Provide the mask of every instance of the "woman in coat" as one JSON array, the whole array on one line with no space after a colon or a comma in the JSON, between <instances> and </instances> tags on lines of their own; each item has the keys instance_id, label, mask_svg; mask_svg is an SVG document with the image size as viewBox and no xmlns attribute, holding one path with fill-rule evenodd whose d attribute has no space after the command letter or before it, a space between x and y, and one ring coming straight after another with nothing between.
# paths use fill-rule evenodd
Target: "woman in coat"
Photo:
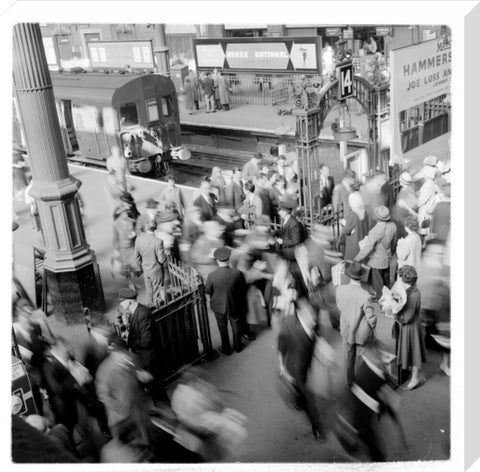
<instances>
[{"instance_id":1,"label":"woman in coat","mask_svg":"<svg viewBox=\"0 0 480 472\"><path fill-rule=\"evenodd\" d=\"M411 390L418 386L420 382L419 373L422 367L422 363L426 362L426 352L423 332L420 315L421 297L419 290L416 286L417 276L417 271L411 266L405 265L399 271L399 275L402 282L406 289L407 297L406 305L395 316L395 326L397 341L396 356L397 354L397 366L401 366L403 370L411 369L412 375L409 382L404 388L406 390Z\"/></svg>"},{"instance_id":2,"label":"woman in coat","mask_svg":"<svg viewBox=\"0 0 480 472\"><path fill-rule=\"evenodd\" d=\"M412 216L408 216L405 221L405 229L407 233L407 236L398 240L397 246L398 268L408 265L418 269L421 261L421 252L422 246L421 239L418 233L418 219Z\"/></svg>"},{"instance_id":3,"label":"woman in coat","mask_svg":"<svg viewBox=\"0 0 480 472\"><path fill-rule=\"evenodd\" d=\"M190 77L186 77L185 80L184 84L185 102L185 106L188 111L190 115L192 115L195 108L195 90L194 86L191 81Z\"/></svg>"},{"instance_id":4,"label":"woman in coat","mask_svg":"<svg viewBox=\"0 0 480 472\"><path fill-rule=\"evenodd\" d=\"M351 210L351 211L346 220L346 224L342 232L340 245L343 241L344 249L344 259L350 261L354 259L360 250L359 243L369 233L368 220L362 198L358 192L354 192L349 195L348 200Z\"/></svg>"}]
</instances>

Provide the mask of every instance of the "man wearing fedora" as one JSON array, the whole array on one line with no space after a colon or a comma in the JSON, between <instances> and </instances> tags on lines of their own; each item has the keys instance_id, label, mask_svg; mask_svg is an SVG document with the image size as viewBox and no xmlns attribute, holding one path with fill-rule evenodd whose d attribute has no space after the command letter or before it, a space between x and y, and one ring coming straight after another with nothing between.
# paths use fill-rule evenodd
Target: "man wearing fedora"
<instances>
[{"instance_id":1,"label":"man wearing fedora","mask_svg":"<svg viewBox=\"0 0 480 472\"><path fill-rule=\"evenodd\" d=\"M151 307L156 307L159 301L165 299L164 286L164 265L166 262L166 256L163 241L155 236L155 232L157 228L157 223L153 221L146 224L145 228L146 232L139 235L135 242L135 257L138 265L143 271L148 303Z\"/></svg>"},{"instance_id":2,"label":"man wearing fedora","mask_svg":"<svg viewBox=\"0 0 480 472\"><path fill-rule=\"evenodd\" d=\"M159 213L158 206L158 202L152 198L146 201L146 213L142 213L137 220L137 232L145 232L145 228L146 224L156 221L157 217Z\"/></svg>"},{"instance_id":3,"label":"man wearing fedora","mask_svg":"<svg viewBox=\"0 0 480 472\"><path fill-rule=\"evenodd\" d=\"M374 212L377 222L375 226L369 232L362 247L354 260L360 262L366 260L367 265L371 268L371 276L370 280L377 299L381 299L383 286L390 287L390 278L389 269L392 256L395 252L397 243L397 228L395 223L390 220L390 213L387 207L383 206L376 207Z\"/></svg>"},{"instance_id":4,"label":"man wearing fedora","mask_svg":"<svg viewBox=\"0 0 480 472\"><path fill-rule=\"evenodd\" d=\"M210 297L210 306L215 315L221 339L222 346L219 350L222 354L229 355L232 353L228 332L228 319L232 328L234 349L238 352L242 351L241 333L242 325L244 324L247 311L247 285L244 276L241 271L229 267L229 259L232 251L224 246L215 250L214 255L218 265L218 269L208 275L205 285L205 291Z\"/></svg>"},{"instance_id":5,"label":"man wearing fedora","mask_svg":"<svg viewBox=\"0 0 480 472\"><path fill-rule=\"evenodd\" d=\"M359 330L361 319L365 316L369 322L374 316L373 311L373 306L370 293L361 286L360 281L365 275L365 270L359 262L352 262L347 268L345 272L350 279L349 284L337 286L336 297L336 301L340 314L340 332L342 336L344 345L348 386L352 386L355 375L355 367L357 352L357 345L364 343L359 334Z\"/></svg>"},{"instance_id":6,"label":"man wearing fedora","mask_svg":"<svg viewBox=\"0 0 480 472\"><path fill-rule=\"evenodd\" d=\"M242 182L242 172L239 168L235 168L233 171L231 180L230 181L225 188L225 203L233 207L237 212L245 199L245 195Z\"/></svg>"}]
</instances>

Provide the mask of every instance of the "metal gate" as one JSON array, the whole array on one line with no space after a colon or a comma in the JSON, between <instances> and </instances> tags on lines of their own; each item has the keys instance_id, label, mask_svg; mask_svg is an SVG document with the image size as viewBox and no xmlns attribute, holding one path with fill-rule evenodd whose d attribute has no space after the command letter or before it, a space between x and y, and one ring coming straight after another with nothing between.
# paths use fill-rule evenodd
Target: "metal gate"
<instances>
[{"instance_id":1,"label":"metal gate","mask_svg":"<svg viewBox=\"0 0 480 472\"><path fill-rule=\"evenodd\" d=\"M162 360L166 369L165 373L167 382L171 381L185 368L206 358L212 352L212 343L203 281L197 270L180 262L168 260L168 272L171 284L167 291L167 302L156 310L153 314L159 340L158 353Z\"/></svg>"}]
</instances>

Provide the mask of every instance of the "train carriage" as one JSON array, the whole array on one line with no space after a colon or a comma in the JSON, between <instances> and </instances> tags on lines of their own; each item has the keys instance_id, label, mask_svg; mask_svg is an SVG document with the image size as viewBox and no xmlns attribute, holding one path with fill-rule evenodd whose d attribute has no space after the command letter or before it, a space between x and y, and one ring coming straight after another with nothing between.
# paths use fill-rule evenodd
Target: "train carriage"
<instances>
[{"instance_id":1,"label":"train carriage","mask_svg":"<svg viewBox=\"0 0 480 472\"><path fill-rule=\"evenodd\" d=\"M177 96L173 82L168 78L154 74L133 74L71 73L51 73L54 93L65 145L68 154L79 154L79 158L87 163L103 163L111 153L111 147L117 145L127 159L131 172L146 174L153 170L157 176L163 175L168 169L168 162L172 159L189 159L190 153L181 143L181 134Z\"/></svg>"}]
</instances>

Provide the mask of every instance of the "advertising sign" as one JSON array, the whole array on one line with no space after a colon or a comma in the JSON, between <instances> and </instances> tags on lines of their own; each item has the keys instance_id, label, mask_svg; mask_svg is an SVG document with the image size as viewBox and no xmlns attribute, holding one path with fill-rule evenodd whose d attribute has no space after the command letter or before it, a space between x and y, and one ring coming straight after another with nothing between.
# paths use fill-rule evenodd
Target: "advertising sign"
<instances>
[{"instance_id":1,"label":"advertising sign","mask_svg":"<svg viewBox=\"0 0 480 472\"><path fill-rule=\"evenodd\" d=\"M93 42L89 42L88 46L92 69L124 69L127 64L133 69L154 69L152 45L151 41L97 41Z\"/></svg>"},{"instance_id":2,"label":"advertising sign","mask_svg":"<svg viewBox=\"0 0 480 472\"><path fill-rule=\"evenodd\" d=\"M391 64L391 111L390 115L391 135L393 139L391 157L394 162L400 162L403 158L400 124L400 113L413 107L417 107L430 100L450 92L452 52L451 44L446 44L441 40L434 40L396 50L392 50L390 54Z\"/></svg>"},{"instance_id":3,"label":"advertising sign","mask_svg":"<svg viewBox=\"0 0 480 472\"><path fill-rule=\"evenodd\" d=\"M451 68L452 54L451 45L444 46L442 40L435 40L396 50L392 50L390 54L392 67L392 89L398 112L421 104L431 99L450 92Z\"/></svg>"},{"instance_id":4,"label":"advertising sign","mask_svg":"<svg viewBox=\"0 0 480 472\"><path fill-rule=\"evenodd\" d=\"M216 67L224 70L245 71L286 72L321 73L321 37L276 37L274 38L235 38L209 39L205 40L199 39L194 40L195 58L198 70L208 70Z\"/></svg>"},{"instance_id":5,"label":"advertising sign","mask_svg":"<svg viewBox=\"0 0 480 472\"><path fill-rule=\"evenodd\" d=\"M341 28L326 28L326 36L329 37L337 37L341 36L342 32L341 33Z\"/></svg>"}]
</instances>

